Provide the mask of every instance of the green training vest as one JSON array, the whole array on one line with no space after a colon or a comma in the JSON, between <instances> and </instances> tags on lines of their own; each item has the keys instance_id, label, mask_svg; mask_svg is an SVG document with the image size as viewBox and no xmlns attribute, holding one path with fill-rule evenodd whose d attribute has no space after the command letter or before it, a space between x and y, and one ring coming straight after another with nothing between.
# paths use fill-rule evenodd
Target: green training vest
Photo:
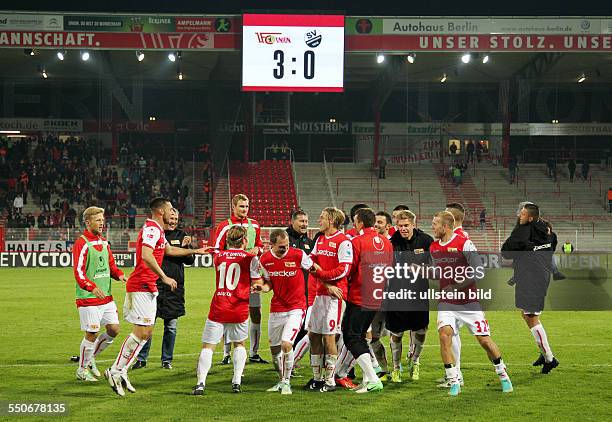
<instances>
[{"instance_id":1,"label":"green training vest","mask_svg":"<svg viewBox=\"0 0 612 422\"><path fill-rule=\"evenodd\" d=\"M248 223L247 232L247 238L248 242L247 246L247 250L249 250L255 247L256 234L256 230L252 224L252 220L249 218L247 218ZM239 225L241 224L235 224L231 221L231 217L229 220L228 218L228 224L231 228L231 226Z\"/></svg>"},{"instance_id":2,"label":"green training vest","mask_svg":"<svg viewBox=\"0 0 612 422\"><path fill-rule=\"evenodd\" d=\"M567 243L563 245L563 249L564 253L568 254L572 252L572 245L568 243Z\"/></svg>"},{"instance_id":3,"label":"green training vest","mask_svg":"<svg viewBox=\"0 0 612 422\"><path fill-rule=\"evenodd\" d=\"M111 281L108 248L104 246L102 251L96 250L92 244L83 236L81 236L85 241L88 246L86 266L86 274L88 279L94 282L99 289L107 296L111 296ZM84 299L97 298L93 293L83 289L76 282L76 299Z\"/></svg>"}]
</instances>

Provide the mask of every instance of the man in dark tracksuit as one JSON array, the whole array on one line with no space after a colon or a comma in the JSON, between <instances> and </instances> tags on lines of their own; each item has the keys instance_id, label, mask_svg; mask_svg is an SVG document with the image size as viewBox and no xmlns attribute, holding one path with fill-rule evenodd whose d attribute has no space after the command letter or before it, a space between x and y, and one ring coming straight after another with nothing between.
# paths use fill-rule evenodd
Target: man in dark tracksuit
<instances>
[{"instance_id":1,"label":"man in dark tracksuit","mask_svg":"<svg viewBox=\"0 0 612 422\"><path fill-rule=\"evenodd\" d=\"M157 285L159 293L157 300L157 317L164 320L164 331L162 343L161 366L165 369L172 369L172 364L178 317L185 315L184 280L184 265L190 265L194 263L194 255L184 257L175 257L165 256L162 263L162 268L165 274L177 281L177 287L173 292L169 286L158 280ZM183 230L177 229L178 219L178 211L173 208L173 213L170 217L168 226L165 232L166 240L171 246L189 248L191 243L191 238ZM132 369L145 368L152 340L150 339L141 350Z\"/></svg>"},{"instance_id":2,"label":"man in dark tracksuit","mask_svg":"<svg viewBox=\"0 0 612 422\"><path fill-rule=\"evenodd\" d=\"M291 218L291 224L286 230L289 237L289 243L291 247L303 250L306 254L310 254L316 242L308 237L307 232L309 222L307 213L300 209L293 211ZM305 329L307 325L310 311L308 311L301 330L298 334L294 342L294 350L296 353L294 360L294 364L298 362L308 351L310 347L309 338ZM312 277L309 278L308 271L303 271L304 276L306 299L308 309L312 305L316 291L316 280Z\"/></svg>"},{"instance_id":3,"label":"man in dark tracksuit","mask_svg":"<svg viewBox=\"0 0 612 422\"><path fill-rule=\"evenodd\" d=\"M526 204L521 210L519 217L519 222L502 246L502 256L507 259L513 259L514 274L513 278L516 284L515 293L515 306L521 310L522 316L530 330L541 353L539 358L532 364L536 366L543 366L542 373L546 374L559 365L550 348L546 332L540 321L540 316L543 310L552 271L553 238L547 226L540 218L539 208L534 204Z\"/></svg>"},{"instance_id":4,"label":"man in dark tracksuit","mask_svg":"<svg viewBox=\"0 0 612 422\"><path fill-rule=\"evenodd\" d=\"M385 322L386 327L391 333L391 346L394 369L391 374L391 382L402 382L400 368L402 349L402 336L404 331L410 331L410 352L408 356L408 366L409 378L413 380L419 380L420 365L419 358L422 351L429 322L429 300L416 300L387 301L383 306L386 315ZM397 230L392 236L390 240L393 245L395 264L415 264L419 266L430 262L429 247L433 241L432 237L415 227L417 217L411 211L403 210L396 216ZM420 292L427 292L429 285L428 279L421 276L412 283L408 280L390 279L389 284L389 292L398 292L405 288L410 289L418 296Z\"/></svg>"}]
</instances>

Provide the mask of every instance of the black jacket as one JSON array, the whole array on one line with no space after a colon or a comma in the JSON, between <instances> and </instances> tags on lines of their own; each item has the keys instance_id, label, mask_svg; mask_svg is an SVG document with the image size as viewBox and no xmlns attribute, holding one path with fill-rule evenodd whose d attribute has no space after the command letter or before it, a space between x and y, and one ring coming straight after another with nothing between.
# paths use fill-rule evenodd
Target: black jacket
<instances>
[{"instance_id":1,"label":"black jacket","mask_svg":"<svg viewBox=\"0 0 612 422\"><path fill-rule=\"evenodd\" d=\"M544 303L550 281L550 275L552 271L552 258L554 237L548 234L548 227L541 220L530 223L516 226L509 237L502 246L502 256L507 259L513 259L515 287L515 304L517 308L529 311L543 311Z\"/></svg>"},{"instance_id":2,"label":"black jacket","mask_svg":"<svg viewBox=\"0 0 612 422\"><path fill-rule=\"evenodd\" d=\"M429 300L419 298L420 293L428 291L429 283L428 278L420 277L412 282L412 280L391 278L386 291L395 293L408 290L416 295L415 299L388 300L383 303L386 326L391 332L397 333L409 330L417 330L427 327L429 320L428 316L429 306ZM406 265L416 264L425 265L431 262L429 251L433 238L419 229L415 228L411 239L407 240L397 231L393 234L390 240L393 246L395 264Z\"/></svg>"},{"instance_id":3,"label":"black jacket","mask_svg":"<svg viewBox=\"0 0 612 422\"><path fill-rule=\"evenodd\" d=\"M314 240L310 239L306 234L302 234L294 230L292 226L289 226L286 230L289 237L289 242L291 247L297 248L303 250L306 254L310 254L315 244Z\"/></svg>"},{"instance_id":4,"label":"black jacket","mask_svg":"<svg viewBox=\"0 0 612 422\"><path fill-rule=\"evenodd\" d=\"M157 279L157 286L159 291L159 295L157 299L157 317L164 319L173 319L185 315L184 280L184 265L189 265L193 264L195 258L193 255L186 257L175 257L165 256L162 263L162 269L167 276L176 280L177 284L177 288L172 292L170 287ZM177 229L172 231L165 231L165 236L169 244L176 247L181 247L184 238L187 234L181 230Z\"/></svg>"}]
</instances>

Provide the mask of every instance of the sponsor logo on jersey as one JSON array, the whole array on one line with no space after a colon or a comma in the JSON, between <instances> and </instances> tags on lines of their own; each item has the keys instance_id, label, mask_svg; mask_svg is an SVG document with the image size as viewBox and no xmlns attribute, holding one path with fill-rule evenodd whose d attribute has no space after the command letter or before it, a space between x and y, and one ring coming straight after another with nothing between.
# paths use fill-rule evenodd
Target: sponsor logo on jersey
<instances>
[{"instance_id":1,"label":"sponsor logo on jersey","mask_svg":"<svg viewBox=\"0 0 612 422\"><path fill-rule=\"evenodd\" d=\"M373 244L374 248L378 251L380 251L384 249L384 243L381 238L376 236L376 237L373 238Z\"/></svg>"},{"instance_id":2,"label":"sponsor logo on jersey","mask_svg":"<svg viewBox=\"0 0 612 422\"><path fill-rule=\"evenodd\" d=\"M320 250L316 253L319 255L327 256L330 257L334 257L336 256L336 252L334 251L324 250Z\"/></svg>"},{"instance_id":3,"label":"sponsor logo on jersey","mask_svg":"<svg viewBox=\"0 0 612 422\"><path fill-rule=\"evenodd\" d=\"M447 248L448 252L458 252L458 248L448 248L448 250Z\"/></svg>"},{"instance_id":4,"label":"sponsor logo on jersey","mask_svg":"<svg viewBox=\"0 0 612 422\"><path fill-rule=\"evenodd\" d=\"M420 248L421 249L415 249L413 252L416 254L422 254L424 253L424 249Z\"/></svg>"},{"instance_id":5,"label":"sponsor logo on jersey","mask_svg":"<svg viewBox=\"0 0 612 422\"><path fill-rule=\"evenodd\" d=\"M535 251L543 249L547 249L552 248L551 242L546 244L541 245L537 246L534 246L533 249Z\"/></svg>"},{"instance_id":6,"label":"sponsor logo on jersey","mask_svg":"<svg viewBox=\"0 0 612 422\"><path fill-rule=\"evenodd\" d=\"M333 248L336 248L337 246L335 242L329 242L329 246Z\"/></svg>"},{"instance_id":7,"label":"sponsor logo on jersey","mask_svg":"<svg viewBox=\"0 0 612 422\"><path fill-rule=\"evenodd\" d=\"M283 270L281 271L270 271L269 274L270 276L277 277L294 277L297 273L297 271L287 271Z\"/></svg>"},{"instance_id":8,"label":"sponsor logo on jersey","mask_svg":"<svg viewBox=\"0 0 612 422\"><path fill-rule=\"evenodd\" d=\"M284 265L285 263L285 267L296 267L296 263L294 262L285 262Z\"/></svg>"},{"instance_id":9,"label":"sponsor logo on jersey","mask_svg":"<svg viewBox=\"0 0 612 422\"><path fill-rule=\"evenodd\" d=\"M443 257L441 258L433 258L437 265L437 263L443 263L452 264L457 262L461 259L458 257Z\"/></svg>"}]
</instances>

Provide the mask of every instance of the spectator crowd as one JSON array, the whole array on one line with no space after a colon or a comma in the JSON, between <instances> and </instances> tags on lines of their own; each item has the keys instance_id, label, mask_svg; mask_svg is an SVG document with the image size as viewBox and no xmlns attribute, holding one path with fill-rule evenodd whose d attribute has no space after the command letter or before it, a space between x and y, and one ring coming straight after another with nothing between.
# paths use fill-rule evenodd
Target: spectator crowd
<instances>
[{"instance_id":1,"label":"spectator crowd","mask_svg":"<svg viewBox=\"0 0 612 422\"><path fill-rule=\"evenodd\" d=\"M71 137L62 140L50 134L46 137L12 138L0 138L0 205L7 227L26 228L30 227L51 228L79 226L79 210L93 204L104 207L108 227L134 228L138 208L145 208L152 196L168 196L183 215L193 215L193 199L188 186L183 185L185 161L170 155L162 160L147 152L147 148L137 148L125 143L120 146L119 163L111 163L111 150L94 139L85 140ZM35 211L25 213L24 208L33 201Z\"/></svg>"}]
</instances>

